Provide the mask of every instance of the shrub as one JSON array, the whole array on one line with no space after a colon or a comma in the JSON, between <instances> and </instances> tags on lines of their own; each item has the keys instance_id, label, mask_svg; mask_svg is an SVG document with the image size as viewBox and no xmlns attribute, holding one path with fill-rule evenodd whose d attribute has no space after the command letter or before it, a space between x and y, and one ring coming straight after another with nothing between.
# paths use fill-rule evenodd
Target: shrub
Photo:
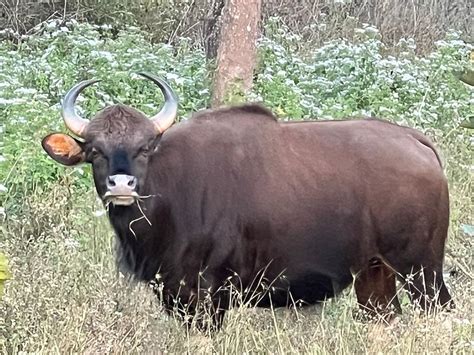
<instances>
[{"instance_id":1,"label":"shrub","mask_svg":"<svg viewBox=\"0 0 474 355\"><path fill-rule=\"evenodd\" d=\"M203 51L193 46L184 38L175 47L165 44L152 44L147 34L133 26L117 32L109 26L96 26L72 21L65 23L53 20L42 25L34 35L26 36L18 46L8 42L0 43L0 113L3 118L0 128L5 138L1 147L0 178L2 182L1 202L19 200L29 191L41 191L64 175L64 169L46 157L42 152L39 141L47 132L64 129L58 113L60 98L76 82L93 77L104 80L86 92L79 100L79 111L86 116L90 116L106 104L120 102L134 106L148 114L158 111L162 99L160 92L149 83L138 80L131 73L147 71L166 78L176 91L180 99L180 118L209 105L211 63L206 60ZM452 32L446 39L437 43L437 50L425 58L415 55L416 44L407 38L399 42L397 55L386 55L377 29L368 25L358 30L358 41L352 42L342 39L331 41L319 48L305 51L304 55L297 51L297 44L302 40L299 36L291 33L276 18L269 22L259 45L260 63L255 78L254 90L249 96L249 100L261 100L284 119L339 118L361 115L373 115L420 128L450 132L465 118L473 114L474 94L451 74L465 65L472 46L458 39L459 33ZM68 170L74 186L88 188L91 180L84 173L87 167Z\"/></svg>"},{"instance_id":2,"label":"shrub","mask_svg":"<svg viewBox=\"0 0 474 355\"><path fill-rule=\"evenodd\" d=\"M449 130L458 125L462 119L472 113L474 96L473 92L459 83L452 73L461 68L468 61L468 54L474 47L458 39L460 33L453 32L445 40L437 42L437 49L427 57L420 57L415 54L416 45L413 40L403 39L398 45L398 55L386 55L384 51L385 47L376 28L367 25L358 30L359 38L354 44L344 39L331 41L303 56L294 50L294 45L302 40L298 35L292 35L274 21L267 29L268 36L260 41L261 61L262 65L256 79L256 95L283 116L295 118L340 118L357 115L381 117L412 126Z\"/></svg>"}]
</instances>

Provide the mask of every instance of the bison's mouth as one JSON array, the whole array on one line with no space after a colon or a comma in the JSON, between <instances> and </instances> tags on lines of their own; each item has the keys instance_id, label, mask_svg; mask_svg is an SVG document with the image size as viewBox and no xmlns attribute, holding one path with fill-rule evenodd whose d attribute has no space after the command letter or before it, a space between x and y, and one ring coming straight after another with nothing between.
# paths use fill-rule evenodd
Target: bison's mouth
<instances>
[{"instance_id":1,"label":"bison's mouth","mask_svg":"<svg viewBox=\"0 0 474 355\"><path fill-rule=\"evenodd\" d=\"M107 204L112 203L113 205L124 206L129 206L133 204L137 200L139 196L136 192L132 192L131 194L123 195L113 194L109 191L108 190L103 197L103 201Z\"/></svg>"}]
</instances>

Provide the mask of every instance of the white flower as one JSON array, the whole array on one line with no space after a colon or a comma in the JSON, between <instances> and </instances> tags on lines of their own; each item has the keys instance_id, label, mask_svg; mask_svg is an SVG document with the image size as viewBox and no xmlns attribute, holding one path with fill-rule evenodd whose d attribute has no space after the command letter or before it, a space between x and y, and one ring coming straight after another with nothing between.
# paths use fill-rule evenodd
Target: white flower
<instances>
[{"instance_id":1,"label":"white flower","mask_svg":"<svg viewBox=\"0 0 474 355\"><path fill-rule=\"evenodd\" d=\"M184 84L185 80L184 78L180 77L176 79L175 82L177 85L181 85Z\"/></svg>"},{"instance_id":2,"label":"white flower","mask_svg":"<svg viewBox=\"0 0 474 355\"><path fill-rule=\"evenodd\" d=\"M45 28L50 29L54 29L56 26L57 25L55 21L51 21L47 23L45 27Z\"/></svg>"},{"instance_id":3,"label":"white flower","mask_svg":"<svg viewBox=\"0 0 474 355\"><path fill-rule=\"evenodd\" d=\"M167 79L170 80L176 80L180 77L176 74L172 73L167 73L166 76Z\"/></svg>"},{"instance_id":4,"label":"white flower","mask_svg":"<svg viewBox=\"0 0 474 355\"><path fill-rule=\"evenodd\" d=\"M69 249L77 249L75 248L79 247L79 242L76 240L72 238L68 238L64 240L64 242L65 246Z\"/></svg>"},{"instance_id":5,"label":"white flower","mask_svg":"<svg viewBox=\"0 0 474 355\"><path fill-rule=\"evenodd\" d=\"M105 210L97 210L93 212L93 214L95 217L99 217L103 216L106 212Z\"/></svg>"},{"instance_id":6,"label":"white flower","mask_svg":"<svg viewBox=\"0 0 474 355\"><path fill-rule=\"evenodd\" d=\"M10 99L0 98L0 105L16 105L23 104L27 101L23 99L14 98L16 99Z\"/></svg>"},{"instance_id":7,"label":"white flower","mask_svg":"<svg viewBox=\"0 0 474 355\"><path fill-rule=\"evenodd\" d=\"M115 58L113 54L107 51L98 51L94 50L90 52L90 53L92 57L101 58L103 58L109 61L115 61Z\"/></svg>"},{"instance_id":8,"label":"white flower","mask_svg":"<svg viewBox=\"0 0 474 355\"><path fill-rule=\"evenodd\" d=\"M37 90L32 88L19 88L14 91L15 94L27 95L34 94L38 93L37 92Z\"/></svg>"},{"instance_id":9,"label":"white flower","mask_svg":"<svg viewBox=\"0 0 474 355\"><path fill-rule=\"evenodd\" d=\"M7 192L8 190L6 186L2 184L0 184L0 193Z\"/></svg>"},{"instance_id":10,"label":"white flower","mask_svg":"<svg viewBox=\"0 0 474 355\"><path fill-rule=\"evenodd\" d=\"M75 167L74 170L75 171L81 175L84 175L84 171L83 169L79 167Z\"/></svg>"}]
</instances>

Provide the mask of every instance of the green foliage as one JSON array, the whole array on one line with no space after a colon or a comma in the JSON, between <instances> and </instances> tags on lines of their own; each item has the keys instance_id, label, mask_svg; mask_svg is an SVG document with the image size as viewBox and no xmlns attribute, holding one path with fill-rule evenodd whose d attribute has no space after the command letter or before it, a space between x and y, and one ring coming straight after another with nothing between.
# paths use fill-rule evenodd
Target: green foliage
<instances>
[{"instance_id":1,"label":"green foliage","mask_svg":"<svg viewBox=\"0 0 474 355\"><path fill-rule=\"evenodd\" d=\"M473 86L474 86L474 70L471 68L465 68L464 72L459 75L459 79L468 85Z\"/></svg>"},{"instance_id":2,"label":"green foliage","mask_svg":"<svg viewBox=\"0 0 474 355\"><path fill-rule=\"evenodd\" d=\"M11 208L17 208L14 203L30 192L47 190L51 184L65 177L64 169L43 154L40 144L41 138L49 132L64 130L63 124L58 113L61 97L77 81L97 77L103 81L87 90L79 100L79 111L88 118L107 104L120 102L134 106L148 114L155 112L159 109L162 99L161 95L151 83L138 79L134 72L147 71L167 79L180 97L180 117L208 106L212 63L208 63L203 52L183 38L176 47L165 44L152 44L148 35L135 27L129 27L118 32L109 26L94 26L73 21L63 24L58 21L51 21L44 24L40 33L24 37L19 46L4 41L0 45L0 129L5 138L0 149L0 174L1 188L9 193L0 193L0 204L5 207L11 200ZM473 47L457 39L459 34L453 33L445 40L437 43L437 50L425 58L417 57L414 51L417 45L411 40L400 41L397 55L387 55L377 29L367 26L358 30L359 40L353 44L343 39L332 41L319 48L306 50L304 56L297 50L302 39L274 20L269 22L259 46L260 59L253 92L248 99L262 101L284 119L333 118L362 115L378 116L424 129L435 129L448 132L473 113L474 93L451 75L453 70L459 70L467 61L467 54ZM91 186L86 166L67 171L72 185L85 191ZM227 99L232 103L244 100L238 92Z\"/></svg>"},{"instance_id":3,"label":"green foliage","mask_svg":"<svg viewBox=\"0 0 474 355\"><path fill-rule=\"evenodd\" d=\"M470 56L470 62L464 67L462 72L458 73L458 77L461 81L470 86L474 86L474 50L472 50ZM470 116L466 120L461 123L461 126L465 128L474 129L474 115Z\"/></svg>"},{"instance_id":4,"label":"green foliage","mask_svg":"<svg viewBox=\"0 0 474 355\"><path fill-rule=\"evenodd\" d=\"M388 54L377 29L367 25L357 31L359 38L357 42L351 43L344 39L334 40L315 50L307 49L305 55L295 51L295 45L300 43L302 39L271 22L266 32L269 36L260 41L261 65L256 81L256 92L258 98L286 117L297 118L340 118L357 115L382 117L400 123L423 128L434 128L448 130L459 124L463 118L473 113L474 94L451 76L453 70L459 70L468 61L468 53L474 47L458 39L461 34L451 33L446 40L437 42L437 50L427 57L419 57L415 54L416 44L411 40L402 40L398 45L396 54Z\"/></svg>"},{"instance_id":5,"label":"green foliage","mask_svg":"<svg viewBox=\"0 0 474 355\"><path fill-rule=\"evenodd\" d=\"M208 105L210 88L209 68L213 65L206 61L204 53L183 38L176 47L165 44L152 44L148 35L134 26L118 31L108 26L94 26L73 21L63 24L58 21L51 21L44 24L40 33L24 37L18 47L6 41L0 44L0 116L2 120L0 128L4 137L1 148L0 177L2 191L8 189L8 194L0 192L0 204L5 207L7 200L18 201L30 191L42 191L65 175L64 168L57 165L42 152L39 142L46 133L65 129L57 111L61 97L77 81L98 77L102 82L87 90L79 100L79 111L88 118L105 105L120 102L134 106L150 115L159 109L162 99L161 95L151 83L137 79L133 72L147 71L167 79L180 97L180 118ZM399 42L396 55L388 55L377 30L369 25L357 31L359 38L354 44L342 39L329 42L317 49L307 48L304 55L297 50L302 38L291 33L274 19L269 22L259 46L260 59L253 92L249 99L262 101L284 119L333 118L362 115L378 116L423 129L433 129L448 132L473 113L474 93L450 74L466 65L471 46L459 40L459 34L453 33L445 40L437 42L437 50L424 59L415 55L416 44L410 39ZM86 167L67 170L73 186L86 190L91 186ZM230 102L243 100L239 93L229 98Z\"/></svg>"}]
</instances>

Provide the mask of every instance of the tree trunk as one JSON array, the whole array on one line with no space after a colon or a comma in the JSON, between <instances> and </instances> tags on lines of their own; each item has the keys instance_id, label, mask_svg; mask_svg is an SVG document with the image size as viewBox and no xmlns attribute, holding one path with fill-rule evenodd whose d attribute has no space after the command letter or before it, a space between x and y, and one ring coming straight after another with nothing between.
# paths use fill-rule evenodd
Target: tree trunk
<instances>
[{"instance_id":1,"label":"tree trunk","mask_svg":"<svg viewBox=\"0 0 474 355\"><path fill-rule=\"evenodd\" d=\"M246 94L251 89L253 77L253 73L256 63L256 44L259 34L259 25L261 13L261 0L227 0L224 11L220 41L217 56L217 68L214 81L214 86L212 102L213 107L242 101Z\"/></svg>"},{"instance_id":2,"label":"tree trunk","mask_svg":"<svg viewBox=\"0 0 474 355\"><path fill-rule=\"evenodd\" d=\"M221 24L222 23L221 18L222 11L226 0L210 0L210 9L207 14L204 24L204 40L206 55L207 59L215 59L217 55L218 42Z\"/></svg>"}]
</instances>

